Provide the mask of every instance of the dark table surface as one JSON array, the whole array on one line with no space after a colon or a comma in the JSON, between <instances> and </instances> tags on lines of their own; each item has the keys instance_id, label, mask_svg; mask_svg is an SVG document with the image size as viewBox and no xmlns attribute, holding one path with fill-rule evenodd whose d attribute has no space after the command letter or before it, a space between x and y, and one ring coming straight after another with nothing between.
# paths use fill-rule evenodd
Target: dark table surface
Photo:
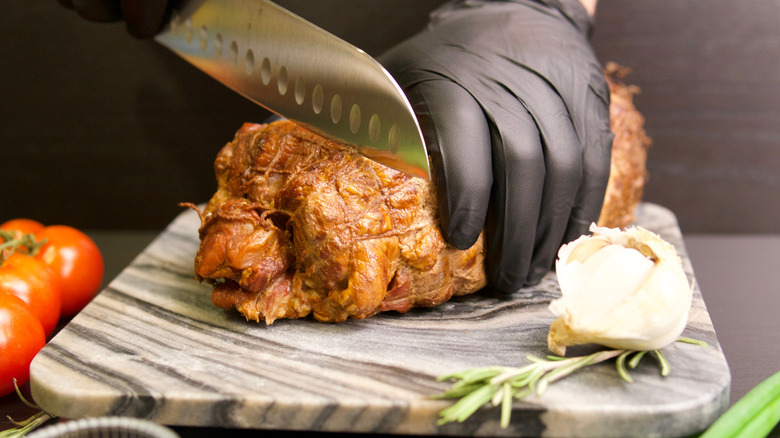
<instances>
[{"instance_id":1,"label":"dark table surface","mask_svg":"<svg viewBox=\"0 0 780 438\"><path fill-rule=\"evenodd\" d=\"M780 235L687 235L684 240L691 259L697 280L731 371L731 403L735 402L754 386L780 370L780 271ZM117 275L157 236L158 232L138 231L95 231L88 232L102 250L106 266L104 283L106 284ZM0 398L0 431L12 426L4 416L8 415L17 420L23 419L35 412L19 401L15 394ZM195 428L176 429L183 436L207 436L206 431ZM780 426L772 432L771 437L780 437ZM22 391L29 396L29 388L25 386ZM248 430L240 435L249 435Z\"/></svg>"}]
</instances>

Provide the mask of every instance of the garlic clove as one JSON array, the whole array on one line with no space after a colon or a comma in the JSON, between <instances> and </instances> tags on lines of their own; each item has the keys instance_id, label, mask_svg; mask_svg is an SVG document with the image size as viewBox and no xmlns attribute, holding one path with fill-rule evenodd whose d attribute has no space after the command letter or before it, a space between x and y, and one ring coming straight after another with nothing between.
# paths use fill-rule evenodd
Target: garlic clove
<instances>
[{"instance_id":1,"label":"garlic clove","mask_svg":"<svg viewBox=\"0 0 780 438\"><path fill-rule=\"evenodd\" d=\"M566 346L594 343L613 348L639 350L650 350L660 348L674 341L686 326L692 291L674 247L653 233L641 228L624 230L601 228L594 225L590 228L594 236L583 236L559 249L556 269L562 296L550 304L550 310L559 317L550 327L548 346L553 353L564 355Z\"/></svg>"}]
</instances>

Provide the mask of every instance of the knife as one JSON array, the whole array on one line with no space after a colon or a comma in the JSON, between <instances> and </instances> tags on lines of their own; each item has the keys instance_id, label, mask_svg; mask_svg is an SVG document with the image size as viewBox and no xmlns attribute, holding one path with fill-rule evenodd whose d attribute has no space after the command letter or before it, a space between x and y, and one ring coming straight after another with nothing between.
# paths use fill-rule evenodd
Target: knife
<instances>
[{"instance_id":1,"label":"knife","mask_svg":"<svg viewBox=\"0 0 780 438\"><path fill-rule=\"evenodd\" d=\"M172 14L171 22L155 39L195 66L227 86L267 109L329 139L355 147L364 156L413 176L430 178L428 158L424 140L416 117L402 90L388 72L373 58L358 48L267 0L190 0Z\"/></svg>"}]
</instances>

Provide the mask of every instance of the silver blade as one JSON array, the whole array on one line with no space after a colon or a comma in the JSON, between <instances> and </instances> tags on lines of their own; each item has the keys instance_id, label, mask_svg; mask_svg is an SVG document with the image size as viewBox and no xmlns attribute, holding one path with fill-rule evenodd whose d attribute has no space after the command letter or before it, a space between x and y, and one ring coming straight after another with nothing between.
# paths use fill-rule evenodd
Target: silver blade
<instances>
[{"instance_id":1,"label":"silver blade","mask_svg":"<svg viewBox=\"0 0 780 438\"><path fill-rule=\"evenodd\" d=\"M363 155L408 174L426 178L430 177L426 148L417 120L409 103L399 86L382 66L368 54L267 0L191 0L174 14L170 26L157 36L157 41L174 51L186 60L224 84L267 109L326 137L356 147Z\"/></svg>"}]
</instances>

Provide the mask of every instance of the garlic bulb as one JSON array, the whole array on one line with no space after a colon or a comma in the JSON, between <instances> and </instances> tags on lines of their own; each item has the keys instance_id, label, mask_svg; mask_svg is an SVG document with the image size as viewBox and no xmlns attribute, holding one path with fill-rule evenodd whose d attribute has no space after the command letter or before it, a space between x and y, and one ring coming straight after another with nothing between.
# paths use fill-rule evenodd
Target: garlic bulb
<instances>
[{"instance_id":1,"label":"garlic bulb","mask_svg":"<svg viewBox=\"0 0 780 438\"><path fill-rule=\"evenodd\" d=\"M562 294L561 298L554 300L548 308L558 317L552 324L548 336L548 347L553 353L563 356L567 346L593 343L612 348L630 350L652 350L664 347L677 339L687 323L693 290L683 270L681 261L673 246L643 227L624 230L597 227L594 223L590 229L592 236L583 236L561 247L556 262L556 271Z\"/></svg>"}]
</instances>

